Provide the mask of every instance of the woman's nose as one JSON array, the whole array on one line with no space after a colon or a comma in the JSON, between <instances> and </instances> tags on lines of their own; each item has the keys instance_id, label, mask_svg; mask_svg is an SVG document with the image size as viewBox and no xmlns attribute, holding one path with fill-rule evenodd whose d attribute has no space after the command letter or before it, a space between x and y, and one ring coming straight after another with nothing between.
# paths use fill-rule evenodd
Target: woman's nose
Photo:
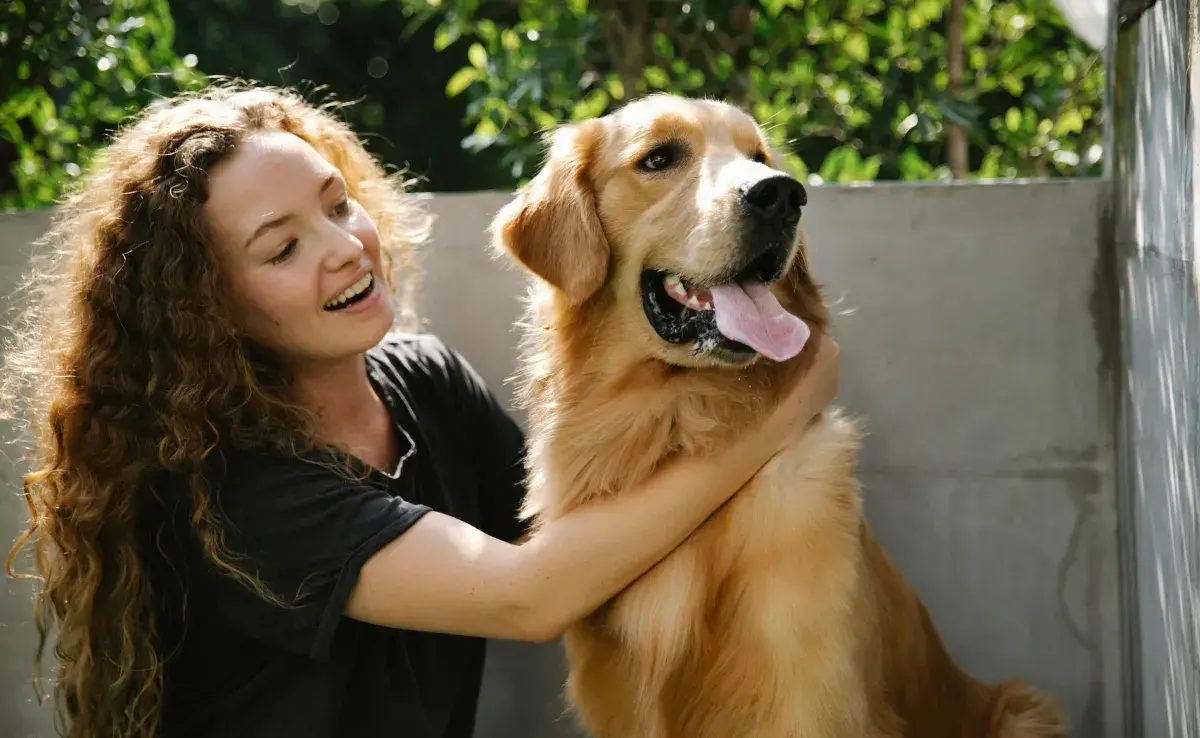
<instances>
[{"instance_id":1,"label":"woman's nose","mask_svg":"<svg viewBox=\"0 0 1200 738\"><path fill-rule=\"evenodd\" d=\"M323 242L331 268L335 269L343 267L347 262L358 262L364 249L364 245L347 224L339 224L330 222L323 230Z\"/></svg>"}]
</instances>

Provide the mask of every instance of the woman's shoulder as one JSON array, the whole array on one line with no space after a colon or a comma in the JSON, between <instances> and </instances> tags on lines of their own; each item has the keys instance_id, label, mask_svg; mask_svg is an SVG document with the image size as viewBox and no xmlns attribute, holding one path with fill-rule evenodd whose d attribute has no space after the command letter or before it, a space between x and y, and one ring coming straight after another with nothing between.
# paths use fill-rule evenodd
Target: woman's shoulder
<instances>
[{"instance_id":1,"label":"woman's shoulder","mask_svg":"<svg viewBox=\"0 0 1200 738\"><path fill-rule=\"evenodd\" d=\"M461 354L439 336L431 333L392 332L367 352L369 367L376 379L382 380L389 385L453 393L465 388L473 390L482 384L480 377Z\"/></svg>"},{"instance_id":2,"label":"woman's shoulder","mask_svg":"<svg viewBox=\"0 0 1200 738\"><path fill-rule=\"evenodd\" d=\"M416 415L418 421L446 425L456 430L469 429L474 433L479 427L508 426L513 423L507 412L480 374L461 353L437 335L414 333L393 333L368 352L369 369L378 384L387 392L400 397Z\"/></svg>"},{"instance_id":3,"label":"woman's shoulder","mask_svg":"<svg viewBox=\"0 0 1200 738\"><path fill-rule=\"evenodd\" d=\"M455 353L440 336L430 333L421 333L392 331L367 352L368 357L378 362L408 366L431 362L436 363L456 358Z\"/></svg>"},{"instance_id":4,"label":"woman's shoulder","mask_svg":"<svg viewBox=\"0 0 1200 738\"><path fill-rule=\"evenodd\" d=\"M200 474L195 477L203 486L204 491L216 500L222 500L231 493L288 487L320 488L346 485L344 470L326 453L305 449L288 451L266 448L245 447L227 440L218 445L206 459ZM163 469L154 475L152 485L158 497L191 499L193 475Z\"/></svg>"}]
</instances>

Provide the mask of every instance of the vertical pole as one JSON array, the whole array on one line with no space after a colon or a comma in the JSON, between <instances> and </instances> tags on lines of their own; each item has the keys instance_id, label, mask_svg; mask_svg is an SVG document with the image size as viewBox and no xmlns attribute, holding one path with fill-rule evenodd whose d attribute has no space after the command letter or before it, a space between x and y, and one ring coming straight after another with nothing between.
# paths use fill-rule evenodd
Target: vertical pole
<instances>
[{"instance_id":1,"label":"vertical pole","mask_svg":"<svg viewBox=\"0 0 1200 738\"><path fill-rule=\"evenodd\" d=\"M1197 299L1198 199L1200 195L1200 159L1195 154L1200 135L1200 32L1196 21L1200 0L1112 0L1109 54L1109 125L1113 275L1119 297L1120 370L1118 376L1121 519L1127 591L1125 619L1132 624L1126 656L1129 673L1126 736L1148 738L1200 738L1200 304Z\"/></svg>"}]
</instances>

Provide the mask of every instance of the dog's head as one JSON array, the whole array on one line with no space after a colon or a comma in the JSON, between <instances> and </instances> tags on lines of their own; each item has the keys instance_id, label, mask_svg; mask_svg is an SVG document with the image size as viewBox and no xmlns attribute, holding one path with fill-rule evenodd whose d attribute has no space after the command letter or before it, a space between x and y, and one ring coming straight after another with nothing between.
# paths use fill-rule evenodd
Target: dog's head
<instances>
[{"instance_id":1,"label":"dog's head","mask_svg":"<svg viewBox=\"0 0 1200 738\"><path fill-rule=\"evenodd\" d=\"M492 227L495 245L549 285L558 313L583 318L590 311L602 310L605 324L620 332L612 338L639 346L642 354L679 366L744 366L765 355L780 361L794 355L808 334L807 325L825 321L818 293L807 274L799 223L807 198L803 184L779 169L780 162L752 117L724 103L660 95L639 100L605 117L564 126L551 133L547 162L533 180L496 217Z\"/></svg>"}]
</instances>

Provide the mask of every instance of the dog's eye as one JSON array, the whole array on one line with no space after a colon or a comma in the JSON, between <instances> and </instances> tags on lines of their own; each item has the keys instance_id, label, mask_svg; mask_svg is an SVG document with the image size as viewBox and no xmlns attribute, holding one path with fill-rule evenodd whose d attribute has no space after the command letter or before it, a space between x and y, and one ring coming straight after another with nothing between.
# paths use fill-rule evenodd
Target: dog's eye
<instances>
[{"instance_id":1,"label":"dog's eye","mask_svg":"<svg viewBox=\"0 0 1200 738\"><path fill-rule=\"evenodd\" d=\"M763 164L767 164L767 156L765 152L761 150L757 150L752 157L752 160L758 163Z\"/></svg>"},{"instance_id":2,"label":"dog's eye","mask_svg":"<svg viewBox=\"0 0 1200 738\"><path fill-rule=\"evenodd\" d=\"M676 164L680 159L682 153L679 146L672 144L666 144L653 149L638 162L637 166L644 171L656 172L665 170Z\"/></svg>"}]
</instances>

